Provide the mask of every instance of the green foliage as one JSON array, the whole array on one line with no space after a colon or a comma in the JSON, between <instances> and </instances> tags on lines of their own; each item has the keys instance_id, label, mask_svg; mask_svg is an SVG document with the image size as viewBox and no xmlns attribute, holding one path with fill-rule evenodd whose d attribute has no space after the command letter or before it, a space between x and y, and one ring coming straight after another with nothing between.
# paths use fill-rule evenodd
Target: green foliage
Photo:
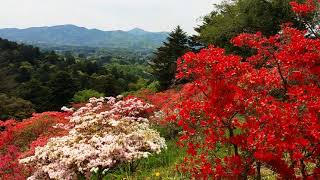
<instances>
[{"instance_id":1,"label":"green foliage","mask_svg":"<svg viewBox=\"0 0 320 180\"><path fill-rule=\"evenodd\" d=\"M72 100L74 102L80 103L79 102L83 103L88 101L90 99L88 98L95 97L104 97L104 94L102 93L98 93L100 92L91 89L88 89L84 90L76 92Z\"/></svg>"},{"instance_id":2,"label":"green foliage","mask_svg":"<svg viewBox=\"0 0 320 180\"><path fill-rule=\"evenodd\" d=\"M92 54L86 54L83 59L77 54L72 51L64 53L65 55L52 52L40 52L38 48L15 43L0 38L0 80L2 83L0 87L0 92L29 101L34 105L34 109L38 112L58 110L63 106L70 102L76 92L85 89L91 89L109 96L115 96L128 91L135 91L148 85L152 78L146 65L146 59L151 52L143 50L134 52L125 50L115 49L109 51L102 49L92 49Z\"/></svg>"},{"instance_id":3,"label":"green foliage","mask_svg":"<svg viewBox=\"0 0 320 180\"><path fill-rule=\"evenodd\" d=\"M272 0L268 1L254 0L230 0L224 1L221 4L215 5L215 10L203 18L203 24L194 29L200 34L195 38L205 45L213 44L226 49L228 51L243 53L248 50L237 48L230 44L230 39L243 32L250 33L254 33L258 31L262 32L264 35L269 36L278 33L281 28L281 24L287 22L291 22L300 28L301 24L296 19L296 17L292 11L290 6L288 3L292 0Z\"/></svg>"},{"instance_id":4,"label":"green foliage","mask_svg":"<svg viewBox=\"0 0 320 180\"><path fill-rule=\"evenodd\" d=\"M105 66L106 68L114 78L114 83L117 84L116 88L116 92L120 92L119 95L121 92L130 91L134 91L138 90L147 86L147 84L152 77L150 75L147 71L149 71L146 66L142 65L129 65L131 64L125 65L116 63L112 63Z\"/></svg>"},{"instance_id":5,"label":"green foliage","mask_svg":"<svg viewBox=\"0 0 320 180\"><path fill-rule=\"evenodd\" d=\"M8 70L6 66L2 66L1 68L0 66L0 82L2 82L0 88L0 92L9 92L13 90L17 86L17 82L15 81L15 77L14 75L10 75L8 74Z\"/></svg>"},{"instance_id":6,"label":"green foliage","mask_svg":"<svg viewBox=\"0 0 320 180\"><path fill-rule=\"evenodd\" d=\"M157 129L158 133L159 131L161 135L161 137L163 137L167 140L173 140L177 138L178 137L178 133L181 132L182 132L182 128L177 125L176 123L168 122L160 126L156 126L153 128Z\"/></svg>"},{"instance_id":7,"label":"green foliage","mask_svg":"<svg viewBox=\"0 0 320 180\"><path fill-rule=\"evenodd\" d=\"M31 75L33 70L33 66L32 65L30 62L21 62L20 65L17 70L19 74L18 75L16 78L17 82L25 82L30 80L31 79Z\"/></svg>"},{"instance_id":8,"label":"green foliage","mask_svg":"<svg viewBox=\"0 0 320 180\"><path fill-rule=\"evenodd\" d=\"M53 98L51 102L54 106L55 109L61 108L61 105L66 104L67 104L77 90L77 87L74 80L68 73L64 71L61 71L57 73L49 83L51 88L52 88L52 95L56 98Z\"/></svg>"},{"instance_id":9,"label":"green foliage","mask_svg":"<svg viewBox=\"0 0 320 180\"><path fill-rule=\"evenodd\" d=\"M184 31L178 26L175 30L170 33L168 38L166 43L165 41L161 47L157 49L157 52L155 52L155 57L151 60L150 64L152 68L154 77L159 81L161 90L167 89L171 84L172 86L175 76L177 59L188 51L190 50L188 43L188 37Z\"/></svg>"},{"instance_id":10,"label":"green foliage","mask_svg":"<svg viewBox=\"0 0 320 180\"><path fill-rule=\"evenodd\" d=\"M47 110L49 105L51 104L51 100L53 97L52 93L51 95L52 90L48 87L42 84L39 80L35 79L33 79L29 81L20 85L18 89L18 96L24 99L28 99L32 104L36 105L35 108L36 110L41 112Z\"/></svg>"},{"instance_id":11,"label":"green foliage","mask_svg":"<svg viewBox=\"0 0 320 180\"><path fill-rule=\"evenodd\" d=\"M160 89L160 83L157 81L155 81L151 83L145 88L151 91L152 92L158 92Z\"/></svg>"},{"instance_id":12,"label":"green foliage","mask_svg":"<svg viewBox=\"0 0 320 180\"><path fill-rule=\"evenodd\" d=\"M35 110L34 111L32 103L23 99L15 97L10 97L5 94L1 93L0 94L0 120L4 120L12 118L19 120L21 120L25 118L30 117Z\"/></svg>"},{"instance_id":13,"label":"green foliage","mask_svg":"<svg viewBox=\"0 0 320 180\"><path fill-rule=\"evenodd\" d=\"M124 87L118 84L117 83L118 79L116 80L114 76L110 73L109 72L105 74L94 74L90 77L89 82L88 88L90 88L99 92L101 92L105 94L107 96L112 96L117 95L120 90L120 93L123 88Z\"/></svg>"},{"instance_id":14,"label":"green foliage","mask_svg":"<svg viewBox=\"0 0 320 180\"><path fill-rule=\"evenodd\" d=\"M50 47L44 48L41 46L44 51L54 51L60 55L67 57L67 61L72 61L73 57L75 61L82 59L86 59L92 61L96 61L100 67L101 66L116 63L116 64L127 65L147 65L147 61L152 57L153 49L141 49L123 48L109 47L111 48L93 47L71 46L64 46Z\"/></svg>"},{"instance_id":15,"label":"green foliage","mask_svg":"<svg viewBox=\"0 0 320 180\"><path fill-rule=\"evenodd\" d=\"M147 87L148 83L148 81L146 79L140 78L135 82L137 83L132 83L128 84L129 91L134 91Z\"/></svg>"}]
</instances>

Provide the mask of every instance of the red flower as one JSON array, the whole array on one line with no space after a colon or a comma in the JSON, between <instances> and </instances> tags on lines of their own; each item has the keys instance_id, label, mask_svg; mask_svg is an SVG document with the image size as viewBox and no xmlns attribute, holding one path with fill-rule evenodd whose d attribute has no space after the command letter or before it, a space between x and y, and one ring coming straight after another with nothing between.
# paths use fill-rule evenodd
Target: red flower
<instances>
[{"instance_id":1,"label":"red flower","mask_svg":"<svg viewBox=\"0 0 320 180\"><path fill-rule=\"evenodd\" d=\"M179 143L187 145L187 153L194 158L185 162L183 170L187 170L196 178L206 178L211 176L224 179L240 179L257 174L257 164L270 169L285 179L292 179L299 178L299 173L295 173L296 168L305 175L312 178L315 169L303 169L306 162L314 167L320 166L318 158L320 154L319 140L320 136L320 95L319 80L320 74L317 70L320 64L320 39L310 39L305 37L306 32L284 25L281 34L265 38L261 33L251 34L240 34L231 41L237 46L245 46L256 50L256 54L245 59L236 55L225 54L224 50L211 46L206 49L202 49L199 53L188 53L182 57L178 64L178 78L194 78L194 94L200 94L202 98L191 98L181 102L178 108L177 124L183 128L185 134L180 139ZM308 4L299 5L292 3L297 12L307 12L315 10L310 0ZM202 159L211 159L204 163Z\"/></svg>"}]
</instances>

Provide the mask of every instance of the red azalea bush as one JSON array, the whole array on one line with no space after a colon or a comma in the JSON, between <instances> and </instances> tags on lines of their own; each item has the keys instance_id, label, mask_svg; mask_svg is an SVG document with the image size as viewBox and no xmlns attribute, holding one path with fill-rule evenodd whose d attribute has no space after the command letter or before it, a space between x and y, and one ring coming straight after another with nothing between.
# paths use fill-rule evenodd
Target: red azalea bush
<instances>
[{"instance_id":1,"label":"red azalea bush","mask_svg":"<svg viewBox=\"0 0 320 180\"><path fill-rule=\"evenodd\" d=\"M290 2L291 7L292 5L292 10L299 15L303 15L304 16L315 11L317 7L315 6L317 5L315 1L316 0L306 0L306 2L304 3L299 3L295 1Z\"/></svg>"},{"instance_id":2,"label":"red azalea bush","mask_svg":"<svg viewBox=\"0 0 320 180\"><path fill-rule=\"evenodd\" d=\"M154 105L154 111L162 111L167 114L172 114L177 104L188 99L199 99L202 94L196 92L195 89L196 85L192 83L188 83L186 84L177 86L176 88L169 89L165 91L156 93L146 90L142 90L135 95L139 97L141 97L140 98L149 102Z\"/></svg>"},{"instance_id":3,"label":"red azalea bush","mask_svg":"<svg viewBox=\"0 0 320 180\"><path fill-rule=\"evenodd\" d=\"M2 130L0 133L0 179L16 179L14 180L24 179L28 176L32 169L26 167L18 162L19 158L29 155L33 153L35 147L41 145L45 145L49 138L58 136L67 133L66 129L56 128L52 127L57 123L66 124L69 122L66 118L70 113L50 112L45 112L38 114L33 114L33 117L20 122L14 120L0 121L0 126Z\"/></svg>"},{"instance_id":4,"label":"red azalea bush","mask_svg":"<svg viewBox=\"0 0 320 180\"><path fill-rule=\"evenodd\" d=\"M19 150L16 146L10 145L6 147L5 152L1 152L0 157L0 179L17 180L21 180L26 179L27 174L31 173L30 172L30 170L24 166L19 164L18 159L20 155L20 151ZM3 148L2 151L4 151Z\"/></svg>"},{"instance_id":5,"label":"red azalea bush","mask_svg":"<svg viewBox=\"0 0 320 180\"><path fill-rule=\"evenodd\" d=\"M252 57L244 58L234 55L227 55L224 50L212 46L197 53L186 53L178 62L178 71L177 78L193 78L199 92L205 96L200 100L189 99L181 103L178 115L170 118L175 118L179 126L183 127L184 133L180 138L179 145L186 146L189 155L183 164L179 166L179 170L189 173L196 178L206 179L212 177L219 179L245 179L249 177L261 178L262 169L272 171L277 174L278 178L289 179L304 178L320 178L320 63L320 39L309 39L305 37L306 31L301 31L285 25L280 34L266 38L261 33L251 34L241 34L232 40L235 45L240 47L247 46L257 51Z\"/></svg>"},{"instance_id":6,"label":"red azalea bush","mask_svg":"<svg viewBox=\"0 0 320 180\"><path fill-rule=\"evenodd\" d=\"M172 139L176 139L178 133L182 130L175 122L174 118L169 119L173 115L177 113L177 105L184 101L188 99L192 99L197 100L201 99L202 94L196 92L196 85L192 83L188 83L179 85L174 88L164 91L156 93L146 90L140 90L134 95L154 105L150 114L150 120L151 124L156 126L161 132L161 135L167 139L167 140Z\"/></svg>"},{"instance_id":7,"label":"red azalea bush","mask_svg":"<svg viewBox=\"0 0 320 180\"><path fill-rule=\"evenodd\" d=\"M305 3L299 3L295 1L290 2L292 9L296 14L297 15L297 19L304 24L305 28L308 30L308 34L309 36L319 38L320 36L320 26L319 21L320 23L320 0L305 0Z\"/></svg>"}]
</instances>

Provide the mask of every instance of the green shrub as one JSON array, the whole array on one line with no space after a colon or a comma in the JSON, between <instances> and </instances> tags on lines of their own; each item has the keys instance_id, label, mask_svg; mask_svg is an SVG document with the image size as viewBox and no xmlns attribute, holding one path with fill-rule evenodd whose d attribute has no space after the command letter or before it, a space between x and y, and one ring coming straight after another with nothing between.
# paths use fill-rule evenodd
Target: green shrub
<instances>
[{"instance_id":1,"label":"green shrub","mask_svg":"<svg viewBox=\"0 0 320 180\"><path fill-rule=\"evenodd\" d=\"M95 97L101 97L105 96L104 94L91 89L87 89L85 90L84 90L76 92L72 100L73 100L73 102L79 103L86 102L90 99L88 98Z\"/></svg>"},{"instance_id":2,"label":"green shrub","mask_svg":"<svg viewBox=\"0 0 320 180\"><path fill-rule=\"evenodd\" d=\"M148 85L146 89L150 90L152 92L158 92L160 89L160 83L157 81L156 81L152 82L152 83Z\"/></svg>"},{"instance_id":3,"label":"green shrub","mask_svg":"<svg viewBox=\"0 0 320 180\"><path fill-rule=\"evenodd\" d=\"M9 97L8 95L0 93L0 120L4 120L12 118L14 119L21 120L30 117L35 110L34 111L33 105L32 103L23 99L15 97Z\"/></svg>"}]
</instances>

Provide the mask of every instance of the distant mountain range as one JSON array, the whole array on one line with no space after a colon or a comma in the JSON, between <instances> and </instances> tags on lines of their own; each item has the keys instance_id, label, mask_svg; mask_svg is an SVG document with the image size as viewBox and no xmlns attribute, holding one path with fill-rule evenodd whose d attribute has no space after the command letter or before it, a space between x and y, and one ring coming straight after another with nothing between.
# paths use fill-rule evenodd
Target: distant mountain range
<instances>
[{"instance_id":1,"label":"distant mountain range","mask_svg":"<svg viewBox=\"0 0 320 180\"><path fill-rule=\"evenodd\" d=\"M116 31L104 31L96 29L88 29L84 27L80 27L73 25L57 25L59 26L43 27L33 27L24 29L10 28L0 29L0 37L6 39L13 41L45 47L73 46L79 46L106 48L119 48L142 49L153 49L161 46L162 42L165 41L168 36L168 32L150 32L137 28L127 31L118 30Z\"/></svg>"}]
</instances>

